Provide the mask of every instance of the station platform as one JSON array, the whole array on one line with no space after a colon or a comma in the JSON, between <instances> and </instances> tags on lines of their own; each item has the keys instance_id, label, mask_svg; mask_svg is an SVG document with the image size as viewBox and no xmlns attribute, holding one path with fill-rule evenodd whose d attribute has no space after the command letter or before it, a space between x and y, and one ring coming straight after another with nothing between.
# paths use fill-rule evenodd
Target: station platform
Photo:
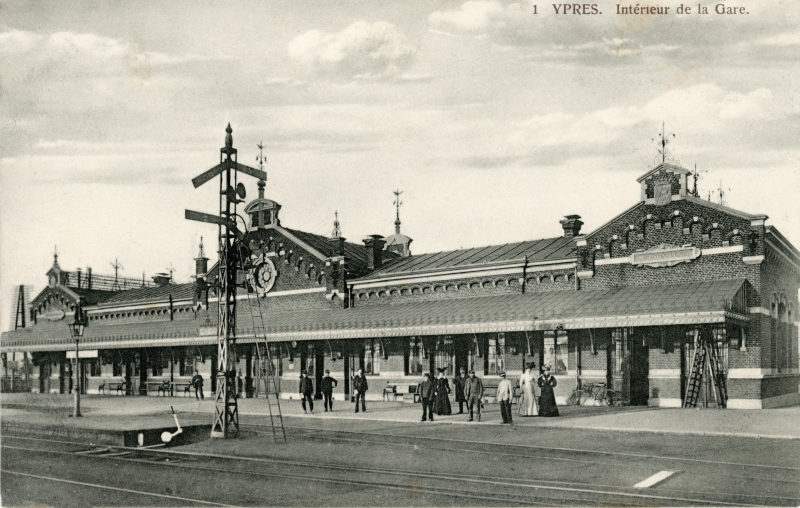
<instances>
[{"instance_id":1,"label":"station platform","mask_svg":"<svg viewBox=\"0 0 800 508\"><path fill-rule=\"evenodd\" d=\"M183 431L173 444L208 438L214 411L213 401L208 398L199 401L191 398L125 397L94 395L83 396L81 400L82 418L71 418L73 399L69 394L0 394L2 432L84 440L91 443L124 446L146 446L159 443L162 432L175 432L172 410L177 414ZM538 428L586 429L598 431L785 439L800 439L800 406L784 408L755 410L675 409L639 407L573 406L559 406L561 416L556 418L522 417L516 415L517 406L513 406L515 428ZM417 403L367 401L367 413L354 413L354 404L336 400L333 412L323 412L322 401L315 403L315 413L304 413L298 400L281 400L281 408L288 425L302 425L317 420L329 429L356 430L382 423L420 423L421 408ZM433 425L458 425L501 426L499 404L485 404L482 422L468 422L468 414L459 414L437 417ZM269 422L266 399L239 399L240 424L263 425Z\"/></svg>"}]
</instances>

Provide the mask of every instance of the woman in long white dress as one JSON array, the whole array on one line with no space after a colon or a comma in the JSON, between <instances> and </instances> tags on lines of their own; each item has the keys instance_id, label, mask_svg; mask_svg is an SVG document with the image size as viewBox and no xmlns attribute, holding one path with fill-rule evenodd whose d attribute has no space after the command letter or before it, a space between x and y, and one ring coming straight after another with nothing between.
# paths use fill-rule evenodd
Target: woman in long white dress
<instances>
[{"instance_id":1,"label":"woman in long white dress","mask_svg":"<svg viewBox=\"0 0 800 508\"><path fill-rule=\"evenodd\" d=\"M522 393L521 399L519 403L519 414L522 416L534 416L538 415L538 408L536 402L534 391L534 387L537 383L536 378L532 371L535 366L533 363L529 363L526 367L526 369L519 382Z\"/></svg>"}]
</instances>

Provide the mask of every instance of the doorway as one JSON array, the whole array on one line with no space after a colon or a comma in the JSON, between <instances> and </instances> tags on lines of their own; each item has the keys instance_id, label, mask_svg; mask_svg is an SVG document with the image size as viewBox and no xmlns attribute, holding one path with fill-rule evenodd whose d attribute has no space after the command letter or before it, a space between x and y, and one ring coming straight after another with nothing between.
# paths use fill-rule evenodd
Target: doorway
<instances>
[{"instance_id":1,"label":"doorway","mask_svg":"<svg viewBox=\"0 0 800 508\"><path fill-rule=\"evenodd\" d=\"M649 397L649 350L646 331L642 329L634 329L630 343L630 405L647 405Z\"/></svg>"},{"instance_id":2,"label":"doorway","mask_svg":"<svg viewBox=\"0 0 800 508\"><path fill-rule=\"evenodd\" d=\"M315 367L314 371L315 377L315 394L314 398L321 401L322 397L321 386L324 373L324 345L319 342L315 348Z\"/></svg>"}]
</instances>

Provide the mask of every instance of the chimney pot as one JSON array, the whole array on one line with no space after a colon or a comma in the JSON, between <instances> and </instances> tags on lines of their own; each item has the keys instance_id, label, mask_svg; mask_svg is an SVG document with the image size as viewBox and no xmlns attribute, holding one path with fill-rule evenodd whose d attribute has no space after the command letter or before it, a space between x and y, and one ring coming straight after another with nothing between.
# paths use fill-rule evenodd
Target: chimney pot
<instances>
[{"instance_id":1,"label":"chimney pot","mask_svg":"<svg viewBox=\"0 0 800 508\"><path fill-rule=\"evenodd\" d=\"M382 264L382 254L385 244L384 237L380 235L371 235L363 240L364 244L367 248L367 257L368 269L373 270L379 268Z\"/></svg>"},{"instance_id":2,"label":"chimney pot","mask_svg":"<svg viewBox=\"0 0 800 508\"><path fill-rule=\"evenodd\" d=\"M577 215L567 215L560 223L564 231L564 238L572 238L576 236L580 235L581 228L584 223L580 220L581 216Z\"/></svg>"}]
</instances>

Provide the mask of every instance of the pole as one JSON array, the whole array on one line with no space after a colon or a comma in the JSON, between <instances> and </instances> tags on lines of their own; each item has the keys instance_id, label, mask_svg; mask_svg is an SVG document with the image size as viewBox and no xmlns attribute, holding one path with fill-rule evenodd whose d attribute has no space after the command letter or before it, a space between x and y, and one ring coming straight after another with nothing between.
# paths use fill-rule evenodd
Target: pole
<instances>
[{"instance_id":1,"label":"pole","mask_svg":"<svg viewBox=\"0 0 800 508\"><path fill-rule=\"evenodd\" d=\"M76 346L75 350L76 354L75 363L75 381L73 389L74 397L74 408L73 417L82 417L80 409L80 374L79 351L79 338L75 339Z\"/></svg>"}]
</instances>

